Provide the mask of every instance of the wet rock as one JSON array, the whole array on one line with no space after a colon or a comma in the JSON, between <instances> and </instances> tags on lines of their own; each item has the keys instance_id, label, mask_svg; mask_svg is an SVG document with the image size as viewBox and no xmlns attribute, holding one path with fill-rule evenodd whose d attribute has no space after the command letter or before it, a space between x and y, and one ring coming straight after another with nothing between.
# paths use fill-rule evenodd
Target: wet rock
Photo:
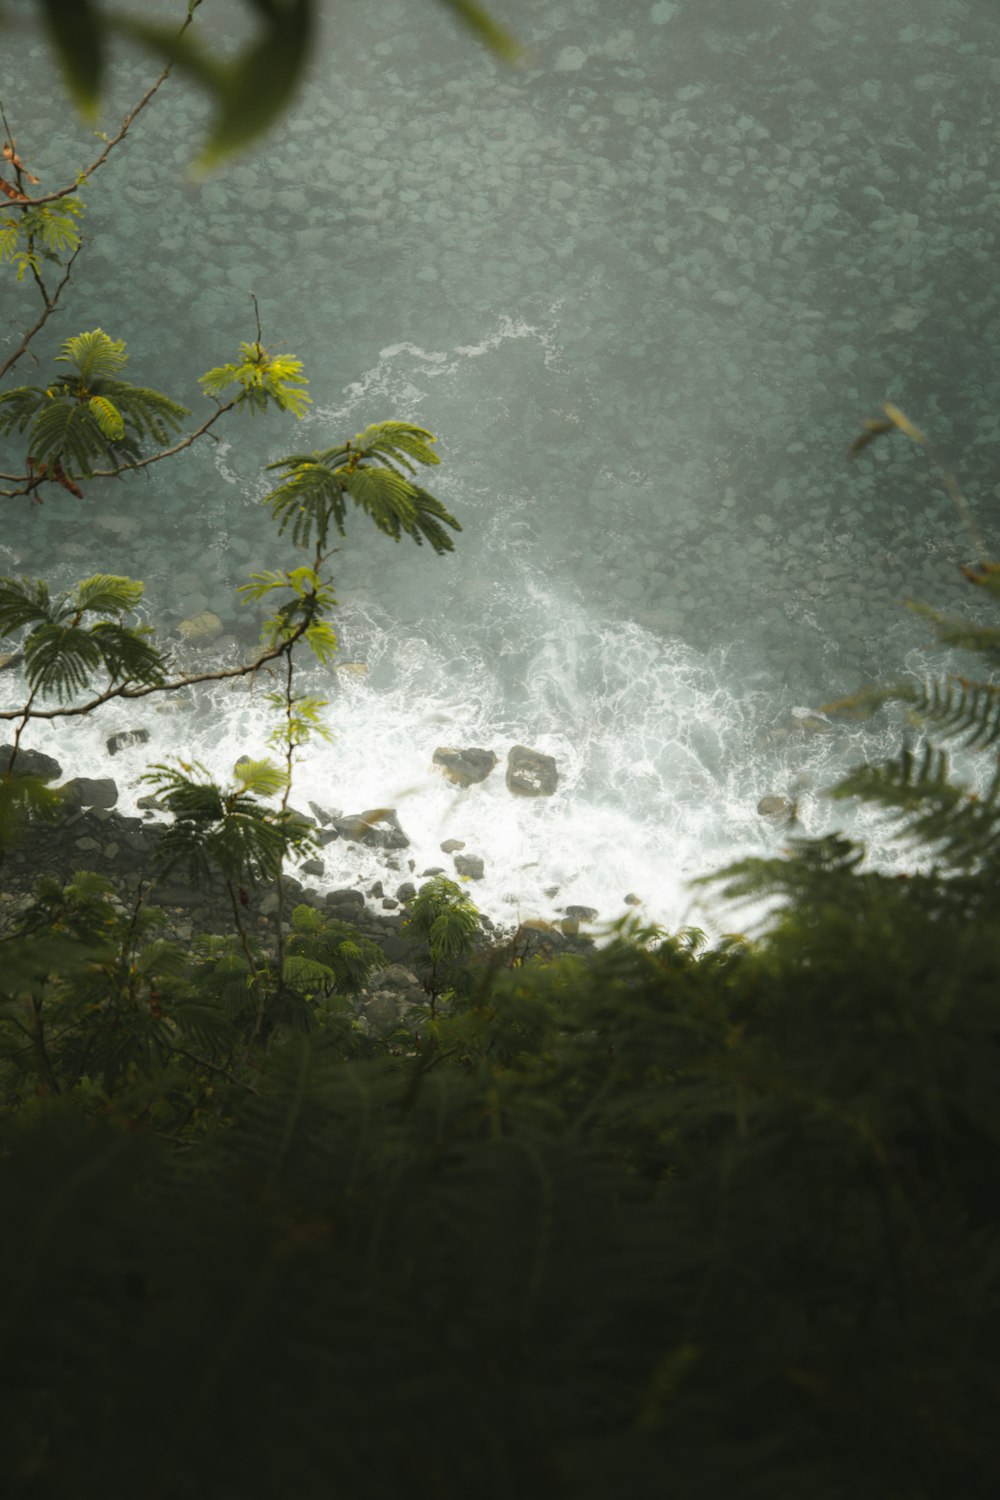
<instances>
[{"instance_id":1,"label":"wet rock","mask_svg":"<svg viewBox=\"0 0 1000 1500\"><path fill-rule=\"evenodd\" d=\"M19 747L14 764L13 774L15 778L21 776L34 776L46 781L57 780L62 774L62 769L55 759L41 752ZM8 743L0 747L0 774L8 772L14 747Z\"/></svg>"},{"instance_id":2,"label":"wet rock","mask_svg":"<svg viewBox=\"0 0 1000 1500\"><path fill-rule=\"evenodd\" d=\"M584 905L568 905L565 909L565 917L571 920L588 922L593 921L598 917L598 910Z\"/></svg>"},{"instance_id":3,"label":"wet rock","mask_svg":"<svg viewBox=\"0 0 1000 1500\"><path fill-rule=\"evenodd\" d=\"M417 893L415 884L409 880L400 884L395 891L395 896L398 902L404 903L413 899Z\"/></svg>"},{"instance_id":4,"label":"wet rock","mask_svg":"<svg viewBox=\"0 0 1000 1500\"><path fill-rule=\"evenodd\" d=\"M324 903L327 908L333 907L352 908L357 911L365 907L365 899L363 893L355 888L343 888L327 893Z\"/></svg>"},{"instance_id":5,"label":"wet rock","mask_svg":"<svg viewBox=\"0 0 1000 1500\"><path fill-rule=\"evenodd\" d=\"M300 872L309 876L322 877L325 872L325 867L322 861L318 859L309 859L302 864L299 868Z\"/></svg>"},{"instance_id":6,"label":"wet rock","mask_svg":"<svg viewBox=\"0 0 1000 1500\"><path fill-rule=\"evenodd\" d=\"M558 786L558 771L554 757L525 746L515 745L509 750L506 777L506 784L509 791L515 795L529 797L552 796Z\"/></svg>"},{"instance_id":7,"label":"wet rock","mask_svg":"<svg viewBox=\"0 0 1000 1500\"><path fill-rule=\"evenodd\" d=\"M143 728L136 729L119 731L109 737L106 741L106 747L109 754L114 755L120 751L149 741L149 731Z\"/></svg>"},{"instance_id":8,"label":"wet rock","mask_svg":"<svg viewBox=\"0 0 1000 1500\"><path fill-rule=\"evenodd\" d=\"M421 878L432 878L446 873L444 867L429 867L421 872Z\"/></svg>"},{"instance_id":9,"label":"wet rock","mask_svg":"<svg viewBox=\"0 0 1000 1500\"><path fill-rule=\"evenodd\" d=\"M626 905L634 907L642 904L642 898L635 893L628 893L623 899Z\"/></svg>"},{"instance_id":10,"label":"wet rock","mask_svg":"<svg viewBox=\"0 0 1000 1500\"><path fill-rule=\"evenodd\" d=\"M484 781L496 765L498 758L491 750L475 747L463 748L439 747L434 751L432 760L450 782L464 787Z\"/></svg>"},{"instance_id":11,"label":"wet rock","mask_svg":"<svg viewBox=\"0 0 1000 1500\"><path fill-rule=\"evenodd\" d=\"M484 860L479 856L460 854L455 855L454 862L456 871L459 875L473 879L484 879L485 871Z\"/></svg>"},{"instance_id":12,"label":"wet rock","mask_svg":"<svg viewBox=\"0 0 1000 1500\"><path fill-rule=\"evenodd\" d=\"M377 808L334 819L334 827L339 836L351 842L361 843L367 847L391 850L409 847L410 840L401 827L394 808Z\"/></svg>"},{"instance_id":13,"label":"wet rock","mask_svg":"<svg viewBox=\"0 0 1000 1500\"><path fill-rule=\"evenodd\" d=\"M23 659L22 652L13 652L11 653L0 653L0 671L11 669L19 665Z\"/></svg>"},{"instance_id":14,"label":"wet rock","mask_svg":"<svg viewBox=\"0 0 1000 1500\"><path fill-rule=\"evenodd\" d=\"M461 850L465 848L465 841L454 839L448 839L441 843L440 850L446 854Z\"/></svg>"},{"instance_id":15,"label":"wet rock","mask_svg":"<svg viewBox=\"0 0 1000 1500\"><path fill-rule=\"evenodd\" d=\"M110 809L118 802L118 789L115 781L111 778L95 778L77 777L65 782L56 789L69 807L88 807Z\"/></svg>"},{"instance_id":16,"label":"wet rock","mask_svg":"<svg viewBox=\"0 0 1000 1500\"><path fill-rule=\"evenodd\" d=\"M789 820L793 812L793 805L786 797L779 795L767 795L758 802L756 809L759 815L772 822L781 823Z\"/></svg>"}]
</instances>

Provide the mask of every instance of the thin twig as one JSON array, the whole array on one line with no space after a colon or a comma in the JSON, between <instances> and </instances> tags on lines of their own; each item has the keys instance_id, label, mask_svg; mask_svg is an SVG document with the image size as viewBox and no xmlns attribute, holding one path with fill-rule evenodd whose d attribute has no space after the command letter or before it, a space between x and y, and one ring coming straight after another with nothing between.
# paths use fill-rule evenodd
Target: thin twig
<instances>
[{"instance_id":1,"label":"thin twig","mask_svg":"<svg viewBox=\"0 0 1000 1500\"><path fill-rule=\"evenodd\" d=\"M171 74L174 65L171 61L164 69L140 100L124 119L118 133L106 143L104 149L91 164L80 172L72 185L47 194L20 200L23 207L33 207L55 201L78 191L80 185L105 163L113 150L125 137L133 122L149 103ZM178 41L193 21L195 12L203 0L193 0L188 14L177 33Z\"/></svg>"},{"instance_id":2,"label":"thin twig","mask_svg":"<svg viewBox=\"0 0 1000 1500\"><path fill-rule=\"evenodd\" d=\"M228 1069L222 1066L201 1058L184 1048L172 1045L171 1050L182 1056L187 1058L198 1066L220 1075L236 1086L244 1088L254 1095L259 1095L259 1091L250 1083L239 1078Z\"/></svg>"},{"instance_id":3,"label":"thin twig","mask_svg":"<svg viewBox=\"0 0 1000 1500\"><path fill-rule=\"evenodd\" d=\"M18 348L0 367L0 380L4 377L23 355L27 350L31 341L41 329L55 310L61 294L69 280L74 263L82 248L82 241L74 250L68 262L62 279L47 303L45 309L34 325L25 333ZM8 476L4 478L19 479L21 476Z\"/></svg>"}]
</instances>

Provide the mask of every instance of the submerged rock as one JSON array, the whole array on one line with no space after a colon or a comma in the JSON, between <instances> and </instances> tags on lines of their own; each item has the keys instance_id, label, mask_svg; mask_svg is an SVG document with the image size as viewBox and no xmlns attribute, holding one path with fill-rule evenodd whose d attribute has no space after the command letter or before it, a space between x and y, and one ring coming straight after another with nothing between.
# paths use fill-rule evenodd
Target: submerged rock
<instances>
[{"instance_id":1,"label":"submerged rock","mask_svg":"<svg viewBox=\"0 0 1000 1500\"><path fill-rule=\"evenodd\" d=\"M507 788L513 795L532 797L553 795L558 785L558 770L554 757L522 745L515 745L509 750L506 777Z\"/></svg>"},{"instance_id":2,"label":"submerged rock","mask_svg":"<svg viewBox=\"0 0 1000 1500\"><path fill-rule=\"evenodd\" d=\"M335 830L340 837L350 842L360 843L370 848L401 849L409 846L410 840L401 827L394 808L377 808L333 819Z\"/></svg>"},{"instance_id":3,"label":"submerged rock","mask_svg":"<svg viewBox=\"0 0 1000 1500\"><path fill-rule=\"evenodd\" d=\"M180 621L178 627L178 632L188 644L197 647L206 646L216 641L224 632L224 626L219 616L208 610L204 610Z\"/></svg>"}]
</instances>

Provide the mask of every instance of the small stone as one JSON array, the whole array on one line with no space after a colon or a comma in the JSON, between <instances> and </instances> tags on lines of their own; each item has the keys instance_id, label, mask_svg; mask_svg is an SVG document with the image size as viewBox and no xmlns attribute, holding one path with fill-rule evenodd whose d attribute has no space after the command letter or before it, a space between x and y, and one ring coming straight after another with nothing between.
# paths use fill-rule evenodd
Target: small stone
<instances>
[{"instance_id":1,"label":"small stone","mask_svg":"<svg viewBox=\"0 0 1000 1500\"><path fill-rule=\"evenodd\" d=\"M384 910L391 911L397 909L400 903L396 899L389 897L384 897L382 900L381 905Z\"/></svg>"},{"instance_id":2,"label":"small stone","mask_svg":"<svg viewBox=\"0 0 1000 1500\"><path fill-rule=\"evenodd\" d=\"M369 897L378 898L383 897L384 891L383 882L380 880L375 882L368 892Z\"/></svg>"},{"instance_id":3,"label":"small stone","mask_svg":"<svg viewBox=\"0 0 1000 1500\"><path fill-rule=\"evenodd\" d=\"M421 872L421 878L432 878L446 873L444 867L430 867Z\"/></svg>"},{"instance_id":4,"label":"small stone","mask_svg":"<svg viewBox=\"0 0 1000 1500\"><path fill-rule=\"evenodd\" d=\"M311 876L320 877L325 873L325 867L322 861L318 859L309 859L302 864L299 868L301 873Z\"/></svg>"},{"instance_id":5,"label":"small stone","mask_svg":"<svg viewBox=\"0 0 1000 1500\"><path fill-rule=\"evenodd\" d=\"M449 839L440 844L441 851L447 854L461 850L465 848L465 841L454 839Z\"/></svg>"},{"instance_id":6,"label":"small stone","mask_svg":"<svg viewBox=\"0 0 1000 1500\"><path fill-rule=\"evenodd\" d=\"M407 881L400 884L395 891L395 896L398 902L403 903L413 899L416 895L416 887L413 882Z\"/></svg>"},{"instance_id":7,"label":"small stone","mask_svg":"<svg viewBox=\"0 0 1000 1500\"><path fill-rule=\"evenodd\" d=\"M485 872L484 860L479 856L460 854L455 855L454 861L456 872L461 876L478 880L484 878Z\"/></svg>"},{"instance_id":8,"label":"small stone","mask_svg":"<svg viewBox=\"0 0 1000 1500\"><path fill-rule=\"evenodd\" d=\"M568 905L565 909L565 916L571 920L588 922L595 920L598 916L598 910L588 906L578 905Z\"/></svg>"},{"instance_id":9,"label":"small stone","mask_svg":"<svg viewBox=\"0 0 1000 1500\"><path fill-rule=\"evenodd\" d=\"M624 904L631 906L638 906L642 904L642 900L640 896L634 893L629 893L624 898Z\"/></svg>"}]
</instances>

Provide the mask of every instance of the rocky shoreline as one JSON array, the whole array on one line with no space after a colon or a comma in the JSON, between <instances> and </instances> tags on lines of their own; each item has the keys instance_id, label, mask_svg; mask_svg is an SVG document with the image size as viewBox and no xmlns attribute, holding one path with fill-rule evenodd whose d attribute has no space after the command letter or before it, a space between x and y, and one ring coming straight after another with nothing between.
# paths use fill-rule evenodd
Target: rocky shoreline
<instances>
[{"instance_id":1,"label":"rocky shoreline","mask_svg":"<svg viewBox=\"0 0 1000 1500\"><path fill-rule=\"evenodd\" d=\"M157 815L156 798L147 798L143 816L125 816L115 809L119 791L113 778L70 778L56 788L65 801L66 813L57 823L31 819L28 833L7 849L0 870L0 933L11 930L32 900L38 881L47 876L65 885L78 871L91 871L108 879L123 910L131 909L138 899L163 911L165 923L161 936L186 948L198 935L233 931L233 914L228 893L219 883L196 890L177 870L164 877L156 876L156 849L165 820ZM425 998L414 971L417 949L406 929L407 905L425 879L445 869L415 870L413 861L400 858L409 842L390 808L345 817L316 808L307 820L321 844L340 837L386 850L386 873L398 871L399 881L387 895L383 879L322 891L299 877L323 873L322 863L308 860L282 877L285 930L293 907L303 903L351 925L382 948L386 966L374 974L358 1005L371 1024L388 1025L408 1001ZM544 958L592 949L592 940L579 932L579 922L597 913L573 907L560 926L538 920L505 929L481 913L481 948ZM276 882L247 889L242 921L266 954L275 952L280 901ZM55 781L63 774L54 759L31 750L18 750L13 772ZM0 772L8 770L10 745L0 747ZM460 851L449 848L459 874ZM475 867L470 867L465 878L475 878Z\"/></svg>"}]
</instances>

